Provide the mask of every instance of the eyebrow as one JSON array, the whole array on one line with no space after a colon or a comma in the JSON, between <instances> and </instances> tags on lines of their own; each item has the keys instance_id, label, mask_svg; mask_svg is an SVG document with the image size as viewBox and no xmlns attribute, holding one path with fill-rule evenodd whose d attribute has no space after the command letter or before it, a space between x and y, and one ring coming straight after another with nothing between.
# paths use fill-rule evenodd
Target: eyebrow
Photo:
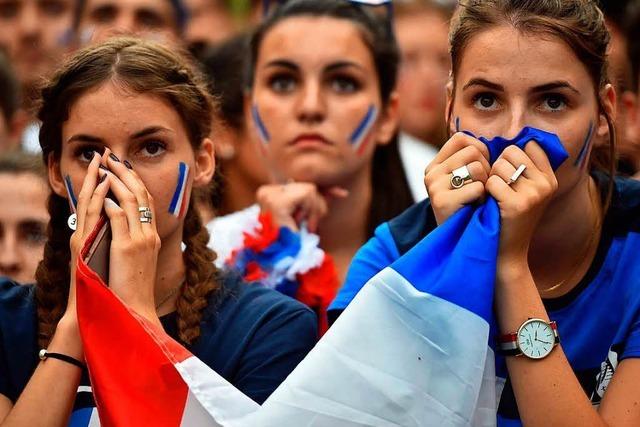
<instances>
[{"instance_id":1,"label":"eyebrow","mask_svg":"<svg viewBox=\"0 0 640 427\"><path fill-rule=\"evenodd\" d=\"M580 94L580 91L566 81L558 80L560 81L555 81L536 86L531 89L530 92L535 93L539 93L546 92L559 89L568 89L577 94ZM485 79L479 78L474 78L469 81L463 88L463 91L470 87L475 86L480 86L488 88L496 91L503 92L504 88L503 86L489 81Z\"/></svg>"},{"instance_id":2,"label":"eyebrow","mask_svg":"<svg viewBox=\"0 0 640 427\"><path fill-rule=\"evenodd\" d=\"M150 126L133 134L129 139L137 139L145 137L156 133L165 132L171 132L171 130L160 126ZM84 134L78 134L71 137L67 140L67 143L76 142L99 143L103 143L104 141L102 138L90 135Z\"/></svg>"},{"instance_id":3,"label":"eyebrow","mask_svg":"<svg viewBox=\"0 0 640 427\"><path fill-rule=\"evenodd\" d=\"M325 67L324 71L328 72L334 71L342 68L353 67L364 71L364 67L359 64L355 62L349 61L339 61L332 63ZM279 59L268 62L264 67L281 67L290 69L294 71L301 69L298 65L291 61L282 59Z\"/></svg>"}]
</instances>

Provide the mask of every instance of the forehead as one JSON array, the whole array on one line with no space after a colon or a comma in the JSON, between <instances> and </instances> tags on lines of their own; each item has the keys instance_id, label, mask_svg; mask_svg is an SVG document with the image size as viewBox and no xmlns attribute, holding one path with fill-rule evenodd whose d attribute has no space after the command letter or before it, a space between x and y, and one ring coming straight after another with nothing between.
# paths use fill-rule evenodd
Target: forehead
<instances>
[{"instance_id":1,"label":"forehead","mask_svg":"<svg viewBox=\"0 0 640 427\"><path fill-rule=\"evenodd\" d=\"M505 25L489 29L471 37L467 45L463 50L456 76L456 80L462 80L479 77L497 80L501 80L500 84L515 84L536 85L558 80L565 80L577 86L593 85L586 66L580 61L569 45L558 37L533 33L523 33L510 26Z\"/></svg>"},{"instance_id":2,"label":"forehead","mask_svg":"<svg viewBox=\"0 0 640 427\"><path fill-rule=\"evenodd\" d=\"M49 190L45 179L32 173L14 173L0 172L0 203L3 207L1 211L3 219L9 215L22 218L34 216L38 217L46 214L46 200Z\"/></svg>"},{"instance_id":3,"label":"forehead","mask_svg":"<svg viewBox=\"0 0 640 427\"><path fill-rule=\"evenodd\" d=\"M97 8L106 6L113 7L123 10L128 10L133 11L143 9L156 11L163 14L171 13L173 12L173 8L169 0L86 0L85 10L92 10Z\"/></svg>"},{"instance_id":4,"label":"forehead","mask_svg":"<svg viewBox=\"0 0 640 427\"><path fill-rule=\"evenodd\" d=\"M167 100L158 96L135 93L117 86L111 83L106 83L100 87L81 95L71 107L68 120L63 124L63 144L73 135L77 133L88 134L108 140L122 138L126 138L130 135L150 126L161 126L178 133L186 133L181 119L178 113Z\"/></svg>"},{"instance_id":5,"label":"forehead","mask_svg":"<svg viewBox=\"0 0 640 427\"><path fill-rule=\"evenodd\" d=\"M258 62L266 62L279 58L286 58L294 61L304 68L311 68L325 65L329 62L347 60L359 63L360 65L373 68L373 58L370 50L364 42L362 30L355 24L347 20L328 17L295 17L283 20L270 29L266 34L260 46L258 58Z\"/></svg>"}]
</instances>

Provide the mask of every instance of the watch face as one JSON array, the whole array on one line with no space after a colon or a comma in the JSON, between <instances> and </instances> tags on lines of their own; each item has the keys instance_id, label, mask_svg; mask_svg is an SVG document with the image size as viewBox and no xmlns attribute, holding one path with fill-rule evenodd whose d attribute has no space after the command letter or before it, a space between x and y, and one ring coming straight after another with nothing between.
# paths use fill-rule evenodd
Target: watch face
<instances>
[{"instance_id":1,"label":"watch face","mask_svg":"<svg viewBox=\"0 0 640 427\"><path fill-rule=\"evenodd\" d=\"M517 335L518 345L523 354L530 358L537 359L541 359L547 356L553 349L555 342L555 338L553 330L550 325L543 321L535 318L524 323L519 330Z\"/></svg>"}]
</instances>

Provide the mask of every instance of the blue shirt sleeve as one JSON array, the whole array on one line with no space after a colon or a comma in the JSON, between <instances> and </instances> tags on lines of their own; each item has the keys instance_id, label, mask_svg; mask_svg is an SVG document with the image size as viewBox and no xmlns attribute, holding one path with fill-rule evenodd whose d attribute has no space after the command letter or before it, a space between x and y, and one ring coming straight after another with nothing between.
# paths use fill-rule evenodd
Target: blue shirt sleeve
<instances>
[{"instance_id":1,"label":"blue shirt sleeve","mask_svg":"<svg viewBox=\"0 0 640 427\"><path fill-rule=\"evenodd\" d=\"M384 223L376 228L374 235L366 244L359 249L351 263L343 286L329 308L330 313L344 310L366 283L376 274L388 266L400 256L388 223ZM331 313L329 317L336 318Z\"/></svg>"},{"instance_id":2,"label":"blue shirt sleeve","mask_svg":"<svg viewBox=\"0 0 640 427\"><path fill-rule=\"evenodd\" d=\"M236 387L259 404L263 403L294 369L313 347L317 340L317 319L315 314L307 308L296 303L295 309L282 310L272 313L255 332L252 338L247 345L247 351L243 354L239 364L240 368L236 374L233 382Z\"/></svg>"}]
</instances>

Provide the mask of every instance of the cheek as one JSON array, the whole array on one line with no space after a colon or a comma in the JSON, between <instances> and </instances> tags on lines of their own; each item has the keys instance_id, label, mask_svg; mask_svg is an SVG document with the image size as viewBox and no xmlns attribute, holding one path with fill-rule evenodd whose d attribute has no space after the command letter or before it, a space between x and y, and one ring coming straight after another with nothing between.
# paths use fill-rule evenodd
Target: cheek
<instances>
[{"instance_id":1,"label":"cheek","mask_svg":"<svg viewBox=\"0 0 640 427\"><path fill-rule=\"evenodd\" d=\"M378 108L374 105L370 105L364 115L360 119L355 121L356 124L348 135L349 135L348 142L357 155L362 155L366 150L366 149L371 143L374 136L374 126L378 117Z\"/></svg>"}]
</instances>

